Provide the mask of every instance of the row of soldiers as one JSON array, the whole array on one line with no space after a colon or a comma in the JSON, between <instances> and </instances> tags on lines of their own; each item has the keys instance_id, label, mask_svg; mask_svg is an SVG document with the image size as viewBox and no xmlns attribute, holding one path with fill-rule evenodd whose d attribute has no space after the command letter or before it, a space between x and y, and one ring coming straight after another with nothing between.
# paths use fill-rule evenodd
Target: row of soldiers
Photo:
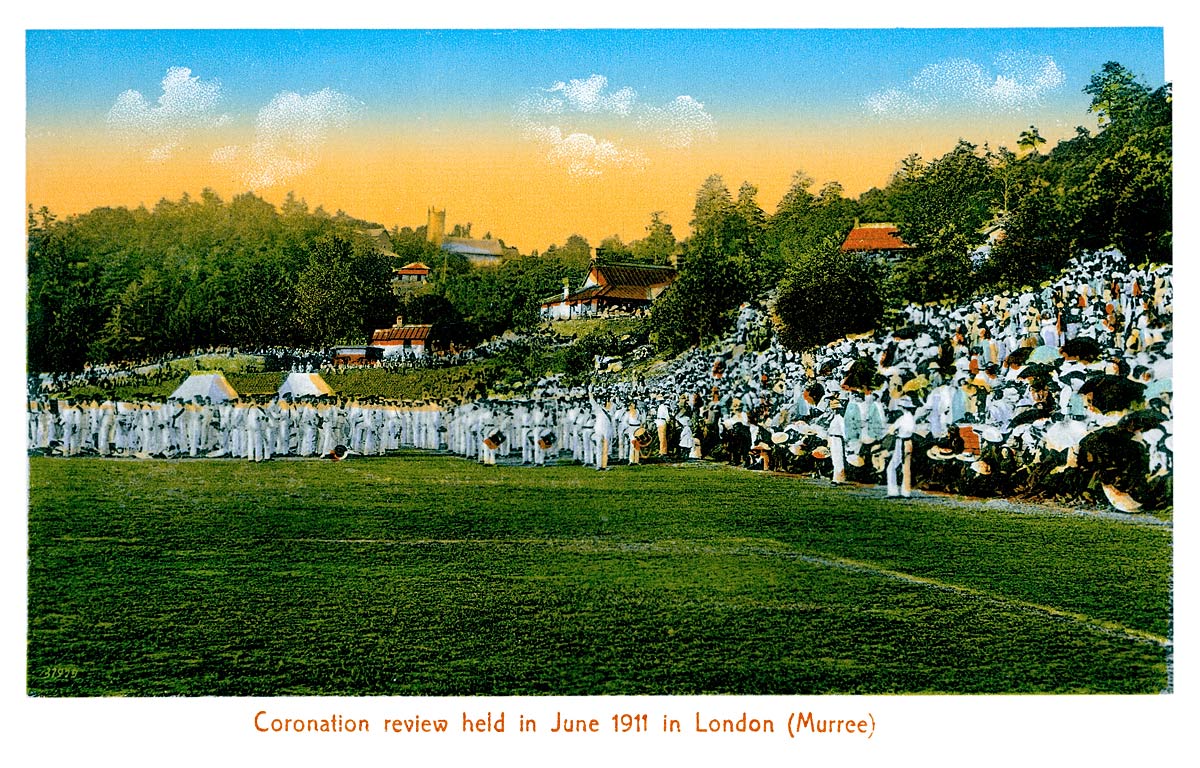
<instances>
[{"instance_id":1,"label":"row of soldiers","mask_svg":"<svg viewBox=\"0 0 1200 768\"><path fill-rule=\"evenodd\" d=\"M34 452L67 456L88 455L130 457L232 457L258 461L287 456L308 457L355 453L375 456L404 447L439 449L443 409L438 405L393 403L371 398L361 400L329 397L272 398L263 396L214 402L202 397L186 401L173 397L161 402L126 402L114 400L31 399L28 414L28 446Z\"/></svg>"},{"instance_id":2,"label":"row of soldiers","mask_svg":"<svg viewBox=\"0 0 1200 768\"><path fill-rule=\"evenodd\" d=\"M462 403L432 402L394 402L373 398L354 400L325 397L278 398L254 397L215 402L202 398L131 403L113 400L31 399L28 415L28 444L31 451L69 456L87 455L133 457L235 457L259 461L282 456L312 457L328 455L340 446L349 453L379 455L402 448L443 449L490 464L502 460L542 466L565 457L604 469L610 460L635 463L654 446L679 445L677 417L687 423L687 416L673 413L665 402L617 405L577 391L521 401L478 399ZM698 445L684 428L683 446Z\"/></svg>"},{"instance_id":3,"label":"row of soldiers","mask_svg":"<svg viewBox=\"0 0 1200 768\"><path fill-rule=\"evenodd\" d=\"M454 406L438 403L375 403L321 398L236 400L219 405L200 401L128 404L115 402L32 402L30 414L30 444L33 449L75 455L234 457L260 461L276 456L341 456L348 452L379 455L402 447L448 450L483 463L517 462L539 466L564 458L606 470L611 461L638 464L648 455L676 460L718 456L752 468L827 474L833 482L886 480L889 496L911 496L914 477L922 477L924 486L986 495L990 492L1010 495L1022 476L1036 473L1046 451L1065 450L1068 461L1054 464L1072 470L1097 460L1091 454L1112 454L1117 441L1087 441L1088 430L1101 422L1131 435L1161 430L1161 422L1143 419L1137 427L1088 407L1080 418L1043 424L1039 433L1030 419L1007 434L991 423L970 421L960 398L932 393L920 408L912 397L900 397L887 405L870 390L845 390L829 398L820 383L807 386L793 418L787 405L772 417L770 408L749 409L735 398L729 409L716 397L705 403L696 394L672 400L660 394L627 397L630 393L610 389L599 400L596 393L568 392L522 401L482 399ZM1127 464L1105 467L1106 493L1116 506L1128 505L1138 474L1128 477ZM1151 455L1151 474L1168 477L1172 469L1169 449ZM1073 471L1061 478L1066 483L1081 473ZM975 444L964 438L964 430L975 435Z\"/></svg>"},{"instance_id":4,"label":"row of soldiers","mask_svg":"<svg viewBox=\"0 0 1200 768\"><path fill-rule=\"evenodd\" d=\"M447 450L488 464L508 461L539 466L564 458L603 470L612 462L639 464L649 453L674 458L700 458L699 445L692 432L690 415L681 412L663 397L627 399L616 391L600 393L577 389L571 391L543 393L541 397L515 400L481 398L455 407L447 413Z\"/></svg>"}]
</instances>

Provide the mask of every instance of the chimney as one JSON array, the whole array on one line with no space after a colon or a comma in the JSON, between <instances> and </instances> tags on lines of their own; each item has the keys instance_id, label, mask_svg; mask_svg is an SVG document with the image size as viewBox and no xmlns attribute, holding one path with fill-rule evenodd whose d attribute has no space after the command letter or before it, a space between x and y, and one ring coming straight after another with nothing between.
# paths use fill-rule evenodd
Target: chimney
<instances>
[{"instance_id":1,"label":"chimney","mask_svg":"<svg viewBox=\"0 0 1200 768\"><path fill-rule=\"evenodd\" d=\"M397 316L395 326L393 327L399 328L403 327L403 316Z\"/></svg>"},{"instance_id":2,"label":"chimney","mask_svg":"<svg viewBox=\"0 0 1200 768\"><path fill-rule=\"evenodd\" d=\"M562 299L565 300L569 297L569 278L563 278L563 290Z\"/></svg>"}]
</instances>

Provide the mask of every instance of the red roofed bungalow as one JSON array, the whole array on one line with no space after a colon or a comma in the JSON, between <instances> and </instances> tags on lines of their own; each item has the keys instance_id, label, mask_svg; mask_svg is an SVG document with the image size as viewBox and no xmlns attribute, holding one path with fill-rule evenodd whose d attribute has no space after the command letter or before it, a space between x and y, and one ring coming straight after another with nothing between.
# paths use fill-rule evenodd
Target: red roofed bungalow
<instances>
[{"instance_id":1,"label":"red roofed bungalow","mask_svg":"<svg viewBox=\"0 0 1200 768\"><path fill-rule=\"evenodd\" d=\"M541 302L541 314L545 319L558 320L594 316L606 312L626 313L647 308L678 276L674 267L637 264L613 263L601 263L594 261L587 277L580 289L572 294L564 282L564 290L561 296L546 299Z\"/></svg>"},{"instance_id":2,"label":"red roofed bungalow","mask_svg":"<svg viewBox=\"0 0 1200 768\"><path fill-rule=\"evenodd\" d=\"M427 282L431 270L428 266L421 262L413 262L393 271L396 279L402 282Z\"/></svg>"},{"instance_id":3,"label":"red roofed bungalow","mask_svg":"<svg viewBox=\"0 0 1200 768\"><path fill-rule=\"evenodd\" d=\"M416 324L404 325L402 317L398 317L395 327L375 330L372 335L370 346L382 348L384 359L393 359L404 356L420 357L430 353L429 344L433 326L429 324Z\"/></svg>"},{"instance_id":4,"label":"red roofed bungalow","mask_svg":"<svg viewBox=\"0 0 1200 768\"><path fill-rule=\"evenodd\" d=\"M913 248L901 239L898 228L894 223L870 223L866 224L857 224L849 233L841 246L841 252L860 252L881 253L887 255L897 255L901 252Z\"/></svg>"}]
</instances>

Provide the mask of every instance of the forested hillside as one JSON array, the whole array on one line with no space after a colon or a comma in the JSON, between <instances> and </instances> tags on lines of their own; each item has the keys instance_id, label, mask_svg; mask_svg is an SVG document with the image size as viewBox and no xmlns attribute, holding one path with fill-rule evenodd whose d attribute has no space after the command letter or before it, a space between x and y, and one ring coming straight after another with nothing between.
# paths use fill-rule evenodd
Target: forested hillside
<instances>
[{"instance_id":1,"label":"forested hillside","mask_svg":"<svg viewBox=\"0 0 1200 768\"><path fill-rule=\"evenodd\" d=\"M661 353L673 354L718 335L741 302L772 295L785 339L794 346L812 345L878 322L886 308L907 301L956 300L979 290L1001 290L1035 283L1056 273L1079 251L1114 246L1135 262L1171 261L1171 87L1150 88L1112 61L1084 89L1092 98L1088 127L1050 149L1034 125L1014 138L1015 148L978 146L964 139L940 158L906 157L888 184L850 199L835 181L813 191L813 181L800 170L772 215L762 210L754 183L745 181L734 196L720 176L710 176L697 192L690 237L679 242L659 211L651 214L645 237L627 244L614 235L594 248L578 235L544 252L509 257L499 268L473 268L463 257L443 253L425 241L423 228L393 228L382 246L377 234L384 226L310 207L292 195L278 208L250 192L225 201L209 190L146 208L102 208L64 219L31 201L28 228L28 366L31 371L77 371L87 363L140 360L205 348L286 346L313 349L340 343L364 343L373 329L390 326L398 314L413 322L438 322L440 343L467 346L503 332L537 325L540 300L561 291L564 278L577 288L594 253L608 259L679 264L679 280L651 307L651 335ZM895 222L912 253L888 266L869 256L838 252L854 221ZM391 287L392 269L418 259L432 267L430 285L397 295Z\"/></svg>"}]
</instances>

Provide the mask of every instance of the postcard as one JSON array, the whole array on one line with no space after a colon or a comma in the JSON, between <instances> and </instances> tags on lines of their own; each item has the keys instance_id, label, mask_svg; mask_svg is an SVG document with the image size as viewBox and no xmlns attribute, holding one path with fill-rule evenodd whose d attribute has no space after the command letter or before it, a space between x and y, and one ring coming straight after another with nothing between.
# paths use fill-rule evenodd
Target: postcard
<instances>
[{"instance_id":1,"label":"postcard","mask_svg":"<svg viewBox=\"0 0 1200 768\"><path fill-rule=\"evenodd\" d=\"M1028 743L1066 755L1078 733L1092 755L1154 752L1104 726L1118 700L1133 731L1176 719L1175 384L1173 86L1162 26L1013 26L535 28L29 28L25 30L24 354L18 463L27 495L21 707L70 756L112 754L125 742L188 744L207 759L235 753L309 761L349 754L601 761L669 753L698 761L911 758L932 743L945 757L985 743L1012 758Z\"/></svg>"}]
</instances>

